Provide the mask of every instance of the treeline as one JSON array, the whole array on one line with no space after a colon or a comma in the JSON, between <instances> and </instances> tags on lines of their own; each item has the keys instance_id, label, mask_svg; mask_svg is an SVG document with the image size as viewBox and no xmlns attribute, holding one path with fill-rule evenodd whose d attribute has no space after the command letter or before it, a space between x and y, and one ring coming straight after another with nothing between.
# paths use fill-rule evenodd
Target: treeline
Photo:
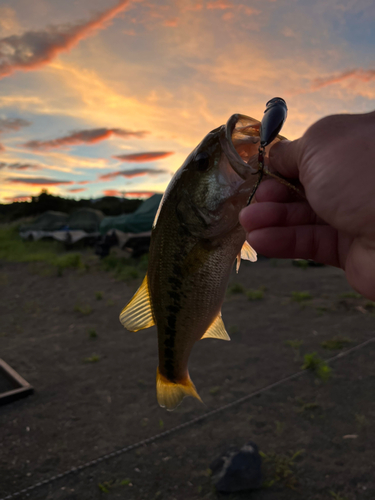
<instances>
[{"instance_id":1,"label":"treeline","mask_svg":"<svg viewBox=\"0 0 375 500\"><path fill-rule=\"evenodd\" d=\"M125 213L132 213L143 201L139 199L132 199L112 197L108 196L97 200L91 200L83 199L79 200L69 199L53 195L43 190L40 195L32 198L32 202L16 202L9 204L0 204L0 222L10 222L25 217L36 216L48 210L70 213L78 208L88 207L100 210L107 216L119 215Z\"/></svg>"}]
</instances>

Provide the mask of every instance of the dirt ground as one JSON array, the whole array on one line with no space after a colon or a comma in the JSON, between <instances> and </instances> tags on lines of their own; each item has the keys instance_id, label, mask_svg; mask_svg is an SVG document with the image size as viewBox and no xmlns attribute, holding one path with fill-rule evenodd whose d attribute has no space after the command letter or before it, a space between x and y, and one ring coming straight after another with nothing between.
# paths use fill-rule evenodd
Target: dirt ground
<instances>
[{"instance_id":1,"label":"dirt ground","mask_svg":"<svg viewBox=\"0 0 375 500\"><path fill-rule=\"evenodd\" d=\"M327 267L298 268L289 261L263 259L254 264L243 262L238 276L233 273L232 286L223 307L223 319L232 338L231 343L207 338L195 346L190 363L190 374L205 404L188 397L174 413L158 408L155 393L155 375L157 363L156 328L136 333L125 332L118 319L119 312L140 284L140 279L125 283L98 269L88 271L64 270L62 276L46 275L38 264L2 263L0 269L0 356L35 388L35 395L0 407L0 499L50 477L174 427L299 371L305 354L315 352L324 360L374 337L374 304L354 294L341 271ZM325 382L311 371L198 423L116 457L107 459L15 498L74 500L120 498L143 500L247 499L256 500L322 499L350 500L375 498L375 368L374 364L375 342L331 362L332 376ZM232 445L240 447L249 440L255 441L263 453L264 487L258 490L239 494L220 495L212 488L209 467L211 462ZM328 350L321 344L334 338L334 350ZM248 297L237 284L256 291Z\"/></svg>"}]
</instances>

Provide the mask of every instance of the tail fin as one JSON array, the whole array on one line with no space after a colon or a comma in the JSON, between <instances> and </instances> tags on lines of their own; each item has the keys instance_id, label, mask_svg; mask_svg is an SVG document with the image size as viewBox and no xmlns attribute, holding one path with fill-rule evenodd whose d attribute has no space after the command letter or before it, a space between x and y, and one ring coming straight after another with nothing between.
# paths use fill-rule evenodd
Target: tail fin
<instances>
[{"instance_id":1,"label":"tail fin","mask_svg":"<svg viewBox=\"0 0 375 500\"><path fill-rule=\"evenodd\" d=\"M200 398L193 383L188 375L187 379L183 382L175 383L170 381L159 372L159 368L157 368L157 379L156 383L157 395L157 399L160 406L172 410L176 408L186 396L193 396L202 402L201 398Z\"/></svg>"}]
</instances>

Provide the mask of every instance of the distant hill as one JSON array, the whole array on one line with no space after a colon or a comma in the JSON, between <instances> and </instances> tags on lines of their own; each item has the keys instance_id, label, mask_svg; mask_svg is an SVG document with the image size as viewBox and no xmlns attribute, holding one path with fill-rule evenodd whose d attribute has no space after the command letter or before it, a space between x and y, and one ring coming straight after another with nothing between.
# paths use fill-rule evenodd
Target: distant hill
<instances>
[{"instance_id":1,"label":"distant hill","mask_svg":"<svg viewBox=\"0 0 375 500\"><path fill-rule=\"evenodd\" d=\"M120 198L108 196L96 200L84 199L79 200L69 199L53 195L43 190L40 195L32 198L32 202L14 202L10 204L0 204L0 222L10 222L25 217L36 216L48 210L64 212L68 214L78 208L88 207L100 210L107 216L111 216L134 212L143 200L139 199L134 199Z\"/></svg>"}]
</instances>

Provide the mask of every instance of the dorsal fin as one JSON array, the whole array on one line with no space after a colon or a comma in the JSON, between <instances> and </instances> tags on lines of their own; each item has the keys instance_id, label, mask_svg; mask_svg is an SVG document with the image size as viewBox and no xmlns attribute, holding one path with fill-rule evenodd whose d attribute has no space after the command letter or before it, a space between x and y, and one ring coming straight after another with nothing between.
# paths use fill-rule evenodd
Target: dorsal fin
<instances>
[{"instance_id":1,"label":"dorsal fin","mask_svg":"<svg viewBox=\"0 0 375 500\"><path fill-rule=\"evenodd\" d=\"M205 333L201 338L201 339L206 338L214 338L229 341L231 340L227 332L226 331L224 324L221 317L221 313L220 313Z\"/></svg>"},{"instance_id":2,"label":"dorsal fin","mask_svg":"<svg viewBox=\"0 0 375 500\"><path fill-rule=\"evenodd\" d=\"M135 332L156 325L153 317L149 294L147 273L141 285L133 297L120 314L120 321L124 327L130 331Z\"/></svg>"},{"instance_id":3,"label":"dorsal fin","mask_svg":"<svg viewBox=\"0 0 375 500\"><path fill-rule=\"evenodd\" d=\"M238 273L239 268L241 259L248 260L252 262L256 262L257 260L257 252L251 247L249 243L245 240L240 252L237 257L236 272Z\"/></svg>"}]
</instances>

